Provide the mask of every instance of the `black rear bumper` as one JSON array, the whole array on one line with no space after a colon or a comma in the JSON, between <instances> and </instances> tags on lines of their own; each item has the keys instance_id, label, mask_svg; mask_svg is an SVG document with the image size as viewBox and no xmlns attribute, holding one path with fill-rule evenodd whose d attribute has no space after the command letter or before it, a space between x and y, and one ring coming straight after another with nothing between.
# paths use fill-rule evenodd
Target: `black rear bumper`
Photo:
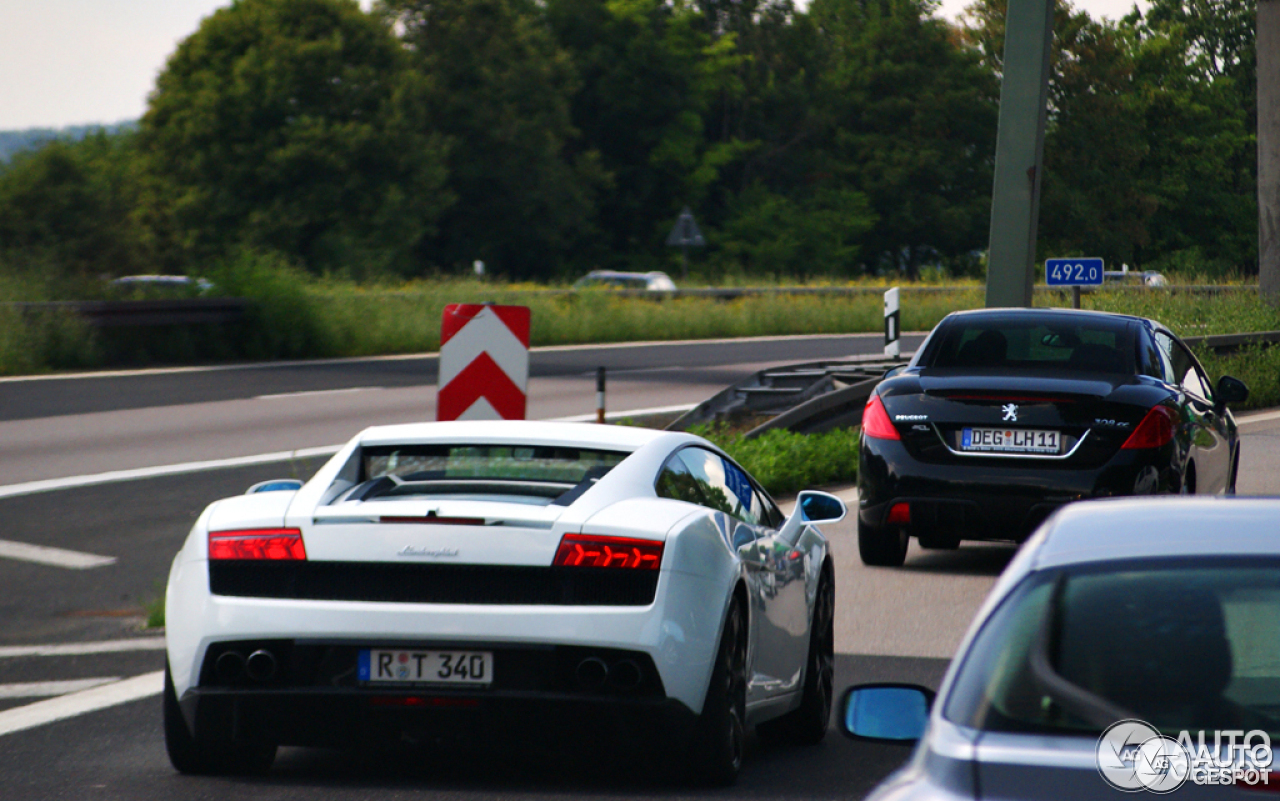
<instances>
[{"instance_id":1,"label":"black rear bumper","mask_svg":"<svg viewBox=\"0 0 1280 801\"><path fill-rule=\"evenodd\" d=\"M891 508L900 503L908 503L912 522L907 528L911 536L950 537L973 540L1023 541L1056 509L1071 502L1093 498L1176 492L1181 478L1170 466L1172 454L1165 449L1120 451L1104 465L1092 468L1074 468L1066 464L1035 460L975 458L961 463L927 463L914 458L899 441L864 438L861 447L859 477L859 520L864 526L885 527Z\"/></svg>"},{"instance_id":2,"label":"black rear bumper","mask_svg":"<svg viewBox=\"0 0 1280 801\"><path fill-rule=\"evenodd\" d=\"M506 692L435 693L421 690L409 691L305 688L260 690L221 688L192 688L179 702L196 739L316 747L365 747L407 742L450 744L462 747L578 747L595 749L605 742L611 747L642 748L687 741L697 717L685 704L669 699L584 698L568 694Z\"/></svg>"},{"instance_id":3,"label":"black rear bumper","mask_svg":"<svg viewBox=\"0 0 1280 801\"><path fill-rule=\"evenodd\" d=\"M178 700L195 739L211 742L256 742L315 747L342 747L391 741L476 743L493 744L501 738L515 744L598 740L601 734L617 735L617 741L665 742L690 730L696 717L682 702L668 698L653 660L646 652L578 646L469 644L467 650L484 649L492 654L490 685L362 683L358 678L359 651L377 644L283 640L225 640L209 645L196 684ZM270 654L269 675L251 675L252 654ZM420 649L452 645L419 643Z\"/></svg>"}]
</instances>

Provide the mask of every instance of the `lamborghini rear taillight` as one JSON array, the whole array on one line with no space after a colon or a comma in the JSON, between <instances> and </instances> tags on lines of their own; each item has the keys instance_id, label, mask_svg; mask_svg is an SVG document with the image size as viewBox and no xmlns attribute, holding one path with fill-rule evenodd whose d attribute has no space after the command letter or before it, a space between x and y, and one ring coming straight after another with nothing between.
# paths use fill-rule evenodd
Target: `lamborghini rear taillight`
<instances>
[{"instance_id":1,"label":"lamborghini rear taillight","mask_svg":"<svg viewBox=\"0 0 1280 801\"><path fill-rule=\"evenodd\" d=\"M306 560L307 556L299 529L282 528L211 531L209 535L209 560Z\"/></svg>"},{"instance_id":2,"label":"lamborghini rear taillight","mask_svg":"<svg viewBox=\"0 0 1280 801\"><path fill-rule=\"evenodd\" d=\"M553 562L554 566L620 568L656 570L660 565L664 546L664 542L631 538L578 534L566 534L561 540Z\"/></svg>"},{"instance_id":3,"label":"lamborghini rear taillight","mask_svg":"<svg viewBox=\"0 0 1280 801\"><path fill-rule=\"evenodd\" d=\"M1175 429L1174 414L1170 409L1164 406L1158 405L1150 410L1122 446L1122 449L1144 449L1161 447L1172 441Z\"/></svg>"},{"instance_id":4,"label":"lamborghini rear taillight","mask_svg":"<svg viewBox=\"0 0 1280 801\"><path fill-rule=\"evenodd\" d=\"M862 431L864 436L876 439L897 440L901 439L897 430L893 425L878 394L873 392L864 409L862 423Z\"/></svg>"}]
</instances>

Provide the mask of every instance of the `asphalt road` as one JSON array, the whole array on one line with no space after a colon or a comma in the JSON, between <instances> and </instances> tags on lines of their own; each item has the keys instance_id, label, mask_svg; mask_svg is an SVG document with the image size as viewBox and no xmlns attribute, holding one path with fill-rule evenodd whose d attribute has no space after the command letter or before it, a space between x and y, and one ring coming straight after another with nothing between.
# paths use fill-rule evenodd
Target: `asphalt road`
<instances>
[{"instance_id":1,"label":"asphalt road","mask_svg":"<svg viewBox=\"0 0 1280 801\"><path fill-rule=\"evenodd\" d=\"M389 389L435 386L439 358L434 354L404 356L222 366L181 369L91 373L36 379L0 379L0 420L22 420L122 410L198 404L279 395L375 387ZM631 380L678 384L729 384L723 365L809 361L883 353L882 334L859 334L538 348L530 351L530 379L590 377L593 382L596 368L604 365L610 374L625 375ZM901 344L904 352L913 351L923 339L923 334L903 334Z\"/></svg>"},{"instance_id":2,"label":"asphalt road","mask_svg":"<svg viewBox=\"0 0 1280 801\"><path fill-rule=\"evenodd\" d=\"M239 492L258 480L285 475L309 476L320 459L301 460L140 479L0 499L0 539L114 558L115 563L83 570L0 557L0 769L0 799L97 798L147 801L176 798L317 799L335 798L514 799L691 797L860 798L908 755L902 748L851 742L833 732L822 745L810 749L770 747L754 741L739 786L727 791L699 791L649 778L644 767L623 774L569 759L499 762L483 751L367 756L284 748L275 769L264 779L187 778L174 773L164 756L158 695L4 734L10 716L75 697L49 682L109 681L152 674L164 667L155 634L139 630L145 605L159 598L169 562L199 511L211 500ZM911 551L904 570L870 569L859 564L852 522L828 527L837 564L837 687L864 681L907 681L936 686L972 615L1015 550L1003 545L967 545L955 553ZM1280 495L1280 416L1245 422L1240 492ZM88 413L43 419L65 428L94 429L112 414L152 415L155 421L193 411L170 397L148 409L96 408ZM640 380L625 398L676 397L701 383L684 384L666 375L686 372L667 353L661 380ZM30 465L51 457L64 477L100 458L101 445L88 438L62 456L29 457ZM40 655L24 652L24 646L134 641L142 644L117 652ZM307 430L306 398L323 399L321 395L293 397L294 414L271 418L282 438ZM244 445L261 444L261 433L210 424L211 437ZM249 404L235 420L252 418L256 387L208 406ZM141 443L137 453L158 463L171 452ZM0 425L0 449L13 431L13 421ZM546 376L544 382L579 380L573 376ZM561 384L560 391L572 393L577 385Z\"/></svg>"},{"instance_id":3,"label":"asphalt road","mask_svg":"<svg viewBox=\"0 0 1280 801\"><path fill-rule=\"evenodd\" d=\"M0 380L0 486L72 476L328 446L344 442L366 426L435 419L435 356L133 373L88 375L37 380ZM883 352L880 335L853 335L533 350L527 415L532 419L548 419L595 413L595 368L601 364L609 370L607 406L610 410L642 409L697 403L758 370L783 363L832 359ZM904 336L904 349L915 347L920 336Z\"/></svg>"},{"instance_id":4,"label":"asphalt road","mask_svg":"<svg viewBox=\"0 0 1280 801\"><path fill-rule=\"evenodd\" d=\"M681 797L710 796L801 798L859 798L906 756L906 749L853 743L834 732L823 745L809 750L753 745L753 753L738 787L730 792L698 791L634 775L620 779L587 767L537 764L494 766L483 752L370 760L351 755L284 748L277 768L265 779L191 778L176 775L168 765L161 734L159 697L152 697L0 737L0 796L9 801L69 796L113 799L221 798L230 793L244 799L439 798ZM168 564L204 503L283 472L274 464L105 485L0 499L4 538L117 557L117 563L85 572L0 558L0 621L0 686L140 675L164 668L161 650L67 656L5 656L6 648L31 644L101 642L152 635L139 631L144 605L159 597ZM937 687L965 620L956 607L972 609L1013 551L1008 548L978 548L947 565L916 554L911 572L873 570L858 563L851 525L828 527L838 559L838 686L867 681L911 681ZM919 594L928 605L908 612L888 614L885 597L865 589L879 582L897 583L933 585ZM939 620L950 629L937 644L927 630ZM19 708L35 699L0 699L0 711ZM312 459L295 465L303 476L318 464Z\"/></svg>"}]
</instances>

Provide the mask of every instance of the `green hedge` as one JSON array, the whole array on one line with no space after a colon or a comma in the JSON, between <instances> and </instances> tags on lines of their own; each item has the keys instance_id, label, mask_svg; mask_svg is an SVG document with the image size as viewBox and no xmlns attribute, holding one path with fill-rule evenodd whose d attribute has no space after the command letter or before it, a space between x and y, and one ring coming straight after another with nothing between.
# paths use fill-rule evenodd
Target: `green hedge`
<instances>
[{"instance_id":1,"label":"green hedge","mask_svg":"<svg viewBox=\"0 0 1280 801\"><path fill-rule=\"evenodd\" d=\"M724 427L696 426L689 432L705 437L723 449L761 482L769 493L775 495L789 495L804 489L834 484L856 482L860 430L855 428L833 430L822 434L804 435L781 429L772 430L754 439L744 439L741 434Z\"/></svg>"}]
</instances>

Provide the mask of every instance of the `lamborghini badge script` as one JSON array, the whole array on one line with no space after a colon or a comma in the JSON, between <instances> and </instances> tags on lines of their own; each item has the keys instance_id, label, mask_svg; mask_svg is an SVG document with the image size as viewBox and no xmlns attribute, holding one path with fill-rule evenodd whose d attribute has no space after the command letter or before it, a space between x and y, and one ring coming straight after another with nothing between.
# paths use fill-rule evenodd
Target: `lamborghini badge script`
<instances>
[{"instance_id":1,"label":"lamborghini badge script","mask_svg":"<svg viewBox=\"0 0 1280 801\"><path fill-rule=\"evenodd\" d=\"M1012 403L1003 405L1002 409L1003 415L1003 421L1017 421L1017 405Z\"/></svg>"},{"instance_id":2,"label":"lamborghini badge script","mask_svg":"<svg viewBox=\"0 0 1280 801\"><path fill-rule=\"evenodd\" d=\"M397 556L408 557L447 558L456 557L459 552L457 549L449 548L438 548L434 549L423 547L415 547L407 544L404 548L397 552Z\"/></svg>"}]
</instances>

